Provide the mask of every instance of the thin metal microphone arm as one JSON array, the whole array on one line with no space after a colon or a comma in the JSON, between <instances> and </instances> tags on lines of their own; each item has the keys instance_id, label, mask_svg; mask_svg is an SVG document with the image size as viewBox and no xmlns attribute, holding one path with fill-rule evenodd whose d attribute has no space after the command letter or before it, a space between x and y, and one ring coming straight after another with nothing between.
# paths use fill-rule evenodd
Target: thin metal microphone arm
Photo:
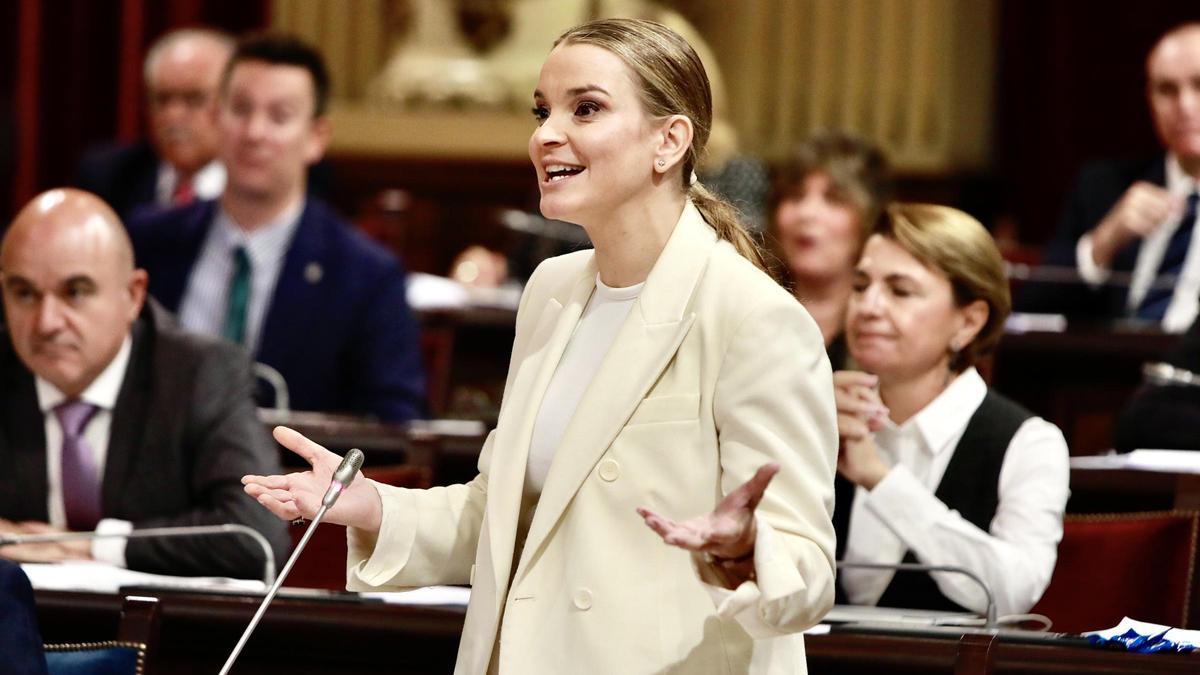
<instances>
[{"instance_id":1,"label":"thin metal microphone arm","mask_svg":"<svg viewBox=\"0 0 1200 675\"><path fill-rule=\"evenodd\" d=\"M838 561L836 564L839 569L869 569L903 571L943 572L960 574L972 580L983 590L987 602L985 620L985 628L993 628L996 623L996 608L993 594L988 586L979 575L963 567L944 565L929 565L918 563L877 563Z\"/></svg>"},{"instance_id":2,"label":"thin metal microphone arm","mask_svg":"<svg viewBox=\"0 0 1200 675\"><path fill-rule=\"evenodd\" d=\"M354 448L349 451L331 477L331 483L322 500L322 504L309 525L305 533L289 557L278 577L269 589L250 622L222 668L219 675L227 675L256 627L318 525L343 491L353 482L364 460L364 456L361 450Z\"/></svg>"},{"instance_id":3,"label":"thin metal microphone arm","mask_svg":"<svg viewBox=\"0 0 1200 675\"><path fill-rule=\"evenodd\" d=\"M39 543L56 543L69 541L116 538L125 539L182 537L187 536L204 536L224 534L241 534L249 536L257 542L263 551L265 560L263 578L264 584L270 586L275 580L275 558L274 553L268 541L260 532L243 524L219 524L212 525L164 527L137 529L124 533L70 532L50 534L0 534L0 546Z\"/></svg>"}]
</instances>

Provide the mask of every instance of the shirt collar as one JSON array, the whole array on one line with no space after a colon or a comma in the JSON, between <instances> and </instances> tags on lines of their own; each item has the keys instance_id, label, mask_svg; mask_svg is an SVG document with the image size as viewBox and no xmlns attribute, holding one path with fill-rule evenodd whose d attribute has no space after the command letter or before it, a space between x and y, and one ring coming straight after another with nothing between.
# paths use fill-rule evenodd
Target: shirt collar
<instances>
[{"instance_id":1,"label":"shirt collar","mask_svg":"<svg viewBox=\"0 0 1200 675\"><path fill-rule=\"evenodd\" d=\"M1177 156L1172 153L1168 153L1165 170L1166 176L1166 188L1170 194L1182 197L1186 197L1200 189L1200 183L1185 172L1179 162Z\"/></svg>"},{"instance_id":2,"label":"shirt collar","mask_svg":"<svg viewBox=\"0 0 1200 675\"><path fill-rule=\"evenodd\" d=\"M986 396L987 385L973 366L960 374L933 400L900 427L891 427L902 434L916 433L923 440L926 451L934 455L950 449L950 442L960 435L970 418Z\"/></svg>"},{"instance_id":3,"label":"shirt collar","mask_svg":"<svg viewBox=\"0 0 1200 675\"><path fill-rule=\"evenodd\" d=\"M227 180L227 174L224 166L218 159L214 159L200 169L193 175L192 186L197 199L202 200L216 199L222 194ZM157 176L156 194L161 202L169 202L178 183L179 174L173 165L165 161L160 161Z\"/></svg>"},{"instance_id":4,"label":"shirt collar","mask_svg":"<svg viewBox=\"0 0 1200 675\"><path fill-rule=\"evenodd\" d=\"M240 246L246 249L253 265L260 265L272 258L282 258L299 223L306 201L301 199L286 208L273 220L250 232L241 228L224 209L219 206L215 220L215 228L228 251Z\"/></svg>"},{"instance_id":5,"label":"shirt collar","mask_svg":"<svg viewBox=\"0 0 1200 675\"><path fill-rule=\"evenodd\" d=\"M116 355L108 365L82 393L78 399L110 412L114 407L124 379L131 353L132 338L127 335ZM51 383L35 375L35 386L41 411L45 414L67 400L67 396Z\"/></svg>"}]
</instances>

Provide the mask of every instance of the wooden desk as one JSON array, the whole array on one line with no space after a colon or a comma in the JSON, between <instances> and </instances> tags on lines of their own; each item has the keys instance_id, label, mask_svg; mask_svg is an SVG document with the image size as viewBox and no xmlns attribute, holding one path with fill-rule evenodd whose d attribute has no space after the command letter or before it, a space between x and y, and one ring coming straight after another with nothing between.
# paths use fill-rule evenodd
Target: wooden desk
<instances>
[{"instance_id":1,"label":"wooden desk","mask_svg":"<svg viewBox=\"0 0 1200 675\"><path fill-rule=\"evenodd\" d=\"M1017 673L1143 673L1147 674L1196 673L1200 667L1200 655L1145 655L1106 650L1079 644L1074 640L1038 643L1026 642L1016 638L978 635L967 637L950 634L891 633L860 628L844 627L827 635L806 637L809 673L911 675L930 675L938 673L970 675Z\"/></svg>"},{"instance_id":2,"label":"wooden desk","mask_svg":"<svg viewBox=\"0 0 1200 675\"><path fill-rule=\"evenodd\" d=\"M995 388L1061 428L1073 454L1097 454L1111 448L1115 419L1142 380L1141 367L1145 361L1159 361L1180 338L1155 328L1128 324L1073 327L1062 333L1036 332L1004 335L994 357L992 384Z\"/></svg>"},{"instance_id":3,"label":"wooden desk","mask_svg":"<svg viewBox=\"0 0 1200 675\"><path fill-rule=\"evenodd\" d=\"M372 674L444 674L452 671L465 612L460 608L420 608L336 600L299 599L278 597L246 647L233 672L294 675L307 673ZM1200 666L1200 655L1138 655L1102 650L1065 641L1032 644L1006 637L973 636L963 641L961 634L884 633L841 627L828 635L806 637L809 667L811 673L981 673L981 653L991 659L994 673L1195 673ZM162 623L154 674L210 674L217 672L256 608L259 598L166 592L153 594L160 598ZM110 594L37 591L39 622L45 639L56 641L99 639L115 634L121 598Z\"/></svg>"},{"instance_id":4,"label":"wooden desk","mask_svg":"<svg viewBox=\"0 0 1200 675\"><path fill-rule=\"evenodd\" d=\"M1200 474L1173 473L1130 469L1097 469L1072 467L1070 480L1071 494L1067 507L1068 513L1092 513L1178 510L1200 510Z\"/></svg>"}]
</instances>

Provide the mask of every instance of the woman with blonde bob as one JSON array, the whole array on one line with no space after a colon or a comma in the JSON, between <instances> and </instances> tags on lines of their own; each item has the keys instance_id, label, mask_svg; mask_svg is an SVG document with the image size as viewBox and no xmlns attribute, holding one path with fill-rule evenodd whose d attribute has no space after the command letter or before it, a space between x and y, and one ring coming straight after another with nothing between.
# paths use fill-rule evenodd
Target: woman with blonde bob
<instances>
[{"instance_id":1,"label":"woman with blonde bob","mask_svg":"<svg viewBox=\"0 0 1200 675\"><path fill-rule=\"evenodd\" d=\"M805 673L802 630L818 622L834 601L832 500L837 437L831 372L818 328L801 306L762 271L758 251L729 208L693 178L711 126L711 94L701 61L681 37L656 22L612 19L587 23L563 33L549 54L532 98L535 127L529 143L545 216L580 224L596 248L546 260L534 273L523 293L501 413L480 454L478 476L468 484L420 490L394 488L357 477L327 516L349 527L348 587L354 590L385 590L433 584L472 584L456 669L459 674L664 673ZM278 429L275 438L310 462L313 470L286 476L246 476L247 491L281 518L312 517L339 458L290 430Z\"/></svg>"},{"instance_id":2,"label":"woman with blonde bob","mask_svg":"<svg viewBox=\"0 0 1200 675\"><path fill-rule=\"evenodd\" d=\"M922 204L896 204L888 208L866 244L856 268L846 327L849 352L863 370L835 372L840 443L837 517L839 559L861 563L913 562L960 567L978 576L992 590L999 614L1025 613L1037 602L1052 577L1068 491L1068 448L1058 428L989 389L974 366L995 349L1012 304L1000 254L985 227L966 214L948 207ZM967 576L943 572L931 574L847 568L839 577L839 590L853 604L984 612L985 593Z\"/></svg>"}]
</instances>

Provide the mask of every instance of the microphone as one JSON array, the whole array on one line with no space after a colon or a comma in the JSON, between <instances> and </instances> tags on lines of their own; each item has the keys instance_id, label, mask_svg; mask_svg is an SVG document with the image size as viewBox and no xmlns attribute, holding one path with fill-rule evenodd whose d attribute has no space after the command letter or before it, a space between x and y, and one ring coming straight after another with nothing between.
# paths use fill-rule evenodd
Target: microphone
<instances>
[{"instance_id":1,"label":"microphone","mask_svg":"<svg viewBox=\"0 0 1200 675\"><path fill-rule=\"evenodd\" d=\"M996 624L996 608L993 594L980 576L963 567L946 565L929 565L918 563L876 563L841 561L837 561L836 565L838 569L868 569L902 571L942 572L955 573L965 576L975 582L983 591L987 600L984 628L993 628Z\"/></svg>"},{"instance_id":2,"label":"microphone","mask_svg":"<svg viewBox=\"0 0 1200 675\"><path fill-rule=\"evenodd\" d=\"M219 675L227 675L297 559L326 513L334 504L342 492L346 489L356 476L364 461L364 455L361 450L356 448L349 450L332 476L331 483L324 496L320 507L303 536L293 551L279 575L269 589L255 614L222 668Z\"/></svg>"},{"instance_id":3,"label":"microphone","mask_svg":"<svg viewBox=\"0 0 1200 675\"><path fill-rule=\"evenodd\" d=\"M128 539L239 534L249 536L257 542L263 551L265 561L263 579L265 585L270 586L275 580L275 558L274 553L267 539L256 530L241 524L220 524L216 525L165 527L137 529L126 533L70 532L63 533L30 535L12 534L0 534L0 547L8 545L43 543L57 543L71 541L116 538Z\"/></svg>"}]
</instances>

